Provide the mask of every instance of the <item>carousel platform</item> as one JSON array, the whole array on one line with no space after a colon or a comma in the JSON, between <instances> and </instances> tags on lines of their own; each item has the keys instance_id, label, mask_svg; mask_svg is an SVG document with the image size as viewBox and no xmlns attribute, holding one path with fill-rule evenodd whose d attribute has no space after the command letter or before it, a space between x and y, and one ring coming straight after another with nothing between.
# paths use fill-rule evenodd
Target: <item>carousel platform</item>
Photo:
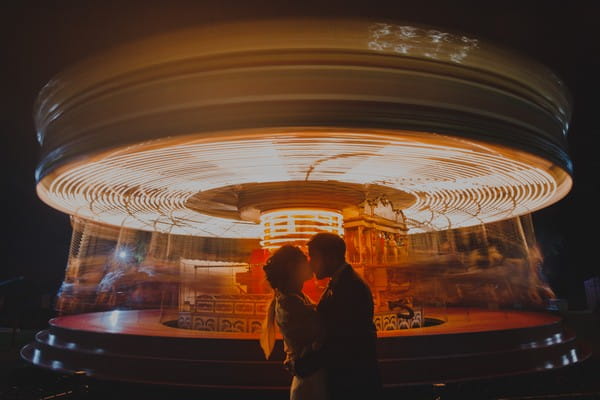
<instances>
[{"instance_id":1,"label":"carousel platform","mask_svg":"<svg viewBox=\"0 0 600 400\"><path fill-rule=\"evenodd\" d=\"M283 352L280 339L270 361L264 359L255 334L210 332L174 328L161 323L161 310L120 310L58 317L51 320L48 328L37 333L34 341L21 349L21 357L30 364L64 374L84 374L97 380L118 381L184 387L287 391L291 377L282 367ZM427 384L467 381L553 370L580 363L590 357L590 351L577 340L575 333L564 324L561 317L552 313L455 308L429 308L424 311L428 317L437 320L437 324L420 328L379 332L379 355L384 384L388 388Z\"/></svg>"}]
</instances>

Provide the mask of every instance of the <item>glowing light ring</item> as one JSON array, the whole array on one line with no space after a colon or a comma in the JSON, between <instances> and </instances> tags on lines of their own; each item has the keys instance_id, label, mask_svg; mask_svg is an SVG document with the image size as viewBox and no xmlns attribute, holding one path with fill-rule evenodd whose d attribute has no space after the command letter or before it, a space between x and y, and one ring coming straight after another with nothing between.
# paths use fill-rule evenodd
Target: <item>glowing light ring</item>
<instances>
[{"instance_id":1,"label":"glowing light ring","mask_svg":"<svg viewBox=\"0 0 600 400\"><path fill-rule=\"evenodd\" d=\"M230 185L295 180L335 181L366 184L371 183L392 187L414 195L417 201L404 211L410 233L461 227L513 217L538 210L564 196L572 184L570 177L560 169L552 169L549 162L515 151L439 135L423 134L398 132L394 134L343 132L287 132L282 134L250 135L233 140L213 141L191 137L166 140L158 146L156 142L132 146L99 156L93 161L70 165L46 177L38 187L38 193L49 204L68 213L96 221L138 229L190 235L253 238L261 237L262 230L259 224L210 216L185 208L186 201L197 192Z\"/></svg>"}]
</instances>

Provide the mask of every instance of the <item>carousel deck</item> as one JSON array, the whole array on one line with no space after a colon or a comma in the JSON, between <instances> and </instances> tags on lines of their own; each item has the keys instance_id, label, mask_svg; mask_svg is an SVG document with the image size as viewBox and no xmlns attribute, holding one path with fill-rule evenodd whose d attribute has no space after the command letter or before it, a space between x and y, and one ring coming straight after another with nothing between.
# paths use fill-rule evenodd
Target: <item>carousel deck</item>
<instances>
[{"instance_id":1,"label":"carousel deck","mask_svg":"<svg viewBox=\"0 0 600 400\"><path fill-rule=\"evenodd\" d=\"M99 379L181 386L287 390L291 378L282 366L283 352L280 340L270 360L264 360L256 335L241 333L208 332L170 327L161 323L161 312L157 310L126 311L120 310L59 317L51 320L49 328L38 333L34 342L24 347L21 352L22 358L37 366L65 373L85 372L89 376ZM431 308L425 310L425 315L444 323L420 328L379 332L378 350L384 385L388 387L467 380L540 371L568 366L583 361L591 354L576 341L574 333L565 328L560 317L550 313L456 308L439 309Z\"/></svg>"}]
</instances>

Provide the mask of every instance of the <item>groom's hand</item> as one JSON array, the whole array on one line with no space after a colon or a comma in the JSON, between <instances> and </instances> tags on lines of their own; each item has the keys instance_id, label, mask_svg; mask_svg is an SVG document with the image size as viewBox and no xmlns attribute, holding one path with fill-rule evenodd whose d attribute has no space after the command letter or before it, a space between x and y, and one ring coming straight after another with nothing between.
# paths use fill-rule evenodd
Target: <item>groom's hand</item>
<instances>
[{"instance_id":1,"label":"groom's hand","mask_svg":"<svg viewBox=\"0 0 600 400\"><path fill-rule=\"evenodd\" d=\"M323 351L311 351L300 357L294 360L292 365L293 375L303 378L309 376L315 372L324 365L323 362Z\"/></svg>"},{"instance_id":2,"label":"groom's hand","mask_svg":"<svg viewBox=\"0 0 600 400\"><path fill-rule=\"evenodd\" d=\"M286 359L283 364L285 369L292 375L296 375L295 370L295 363L293 359Z\"/></svg>"}]
</instances>

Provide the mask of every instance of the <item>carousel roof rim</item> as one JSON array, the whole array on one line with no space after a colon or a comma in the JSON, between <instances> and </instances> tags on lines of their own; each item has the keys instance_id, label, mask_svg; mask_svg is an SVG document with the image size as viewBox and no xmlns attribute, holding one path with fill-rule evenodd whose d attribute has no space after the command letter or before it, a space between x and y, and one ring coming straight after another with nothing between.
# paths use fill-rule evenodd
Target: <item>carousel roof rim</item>
<instances>
[{"instance_id":1,"label":"carousel roof rim","mask_svg":"<svg viewBox=\"0 0 600 400\"><path fill-rule=\"evenodd\" d=\"M398 62L417 61L425 62L438 69L436 73L441 74L444 68L451 67L459 71L475 70L481 73L495 76L496 83L506 83L536 94L538 104L556 116L562 125L567 126L570 119L570 93L555 73L540 63L482 40L447 32L421 24L402 25L373 19L341 18L328 19L286 18L275 20L269 19L202 26L173 31L129 42L95 55L78 63L58 74L40 91L35 108L38 139L43 143L47 124L60 116L64 110L57 111L72 95L89 93L97 85L120 76L129 75L133 76L147 68L159 69L168 65L176 66L199 57L203 59L248 52L256 56L261 52L303 51L338 52L352 52L371 59L375 56L389 56ZM242 36L222 31L228 30L247 33Z\"/></svg>"}]
</instances>

